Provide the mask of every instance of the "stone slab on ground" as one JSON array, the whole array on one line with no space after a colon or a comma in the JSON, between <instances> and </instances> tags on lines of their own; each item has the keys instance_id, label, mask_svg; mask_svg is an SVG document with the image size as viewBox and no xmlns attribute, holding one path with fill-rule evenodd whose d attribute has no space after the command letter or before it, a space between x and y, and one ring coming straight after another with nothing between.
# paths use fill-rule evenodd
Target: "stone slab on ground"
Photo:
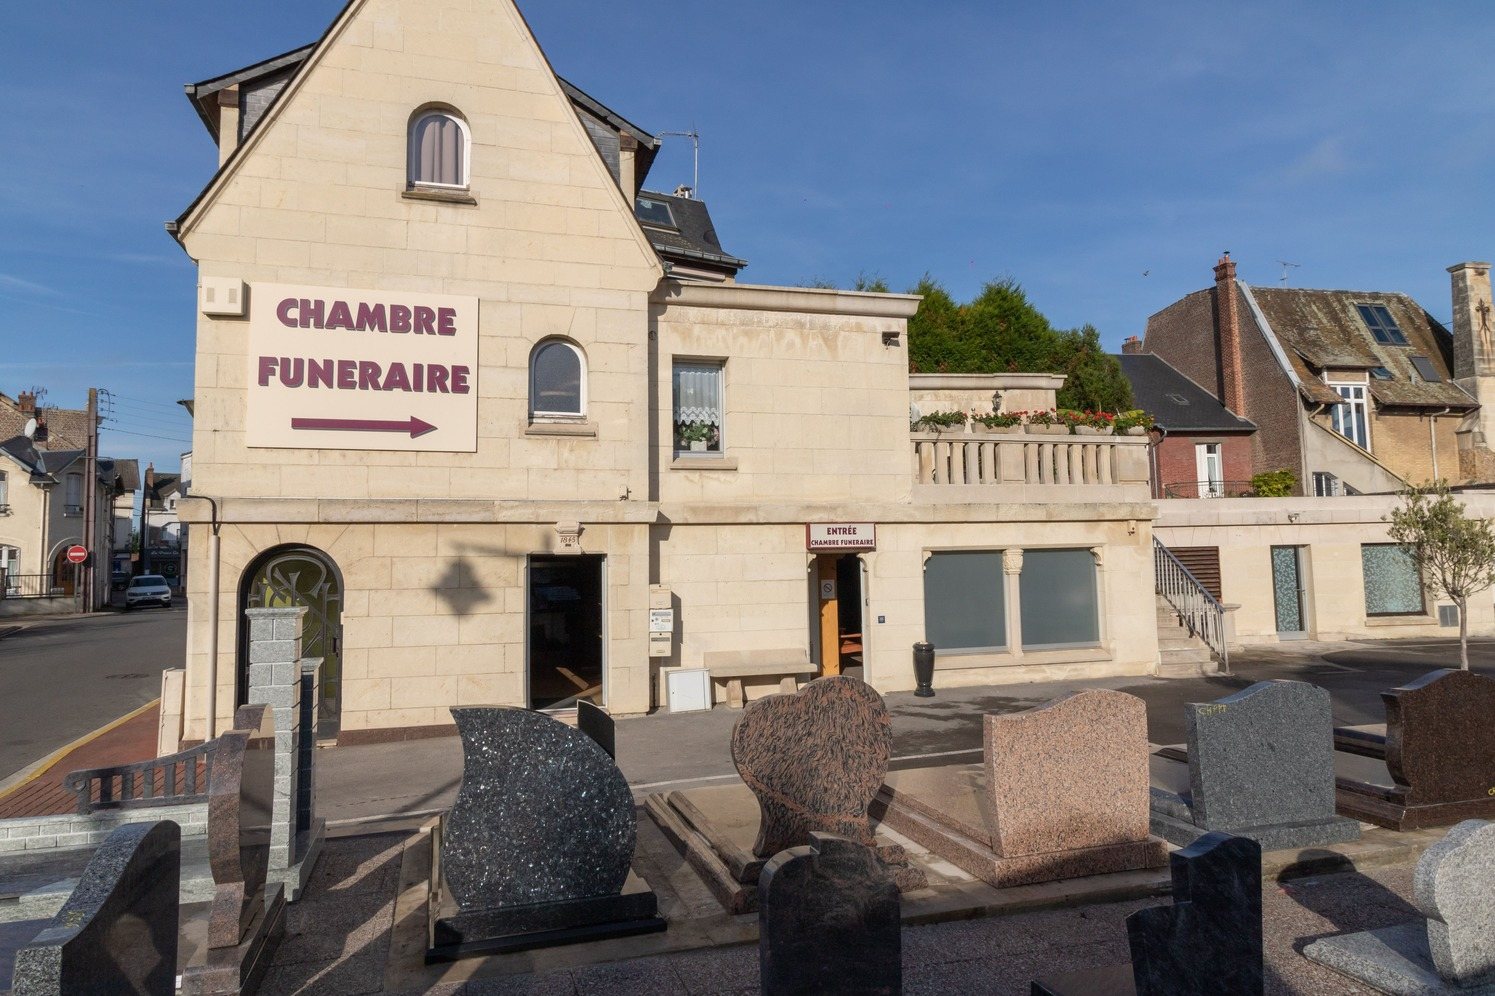
<instances>
[{"instance_id":1,"label":"stone slab on ground","mask_svg":"<svg viewBox=\"0 0 1495 996\"><path fill-rule=\"evenodd\" d=\"M1495 993L1495 984L1469 987L1457 987L1443 980L1434 965L1426 929L1422 924L1404 924L1397 926L1323 938L1305 946L1304 955L1314 961L1393 996L1490 996Z\"/></svg>"}]
</instances>

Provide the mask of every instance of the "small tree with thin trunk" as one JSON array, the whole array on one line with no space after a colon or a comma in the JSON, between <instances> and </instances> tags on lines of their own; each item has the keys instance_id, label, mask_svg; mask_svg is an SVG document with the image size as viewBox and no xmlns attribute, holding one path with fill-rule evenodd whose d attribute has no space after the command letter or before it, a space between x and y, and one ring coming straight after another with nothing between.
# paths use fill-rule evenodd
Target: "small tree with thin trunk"
<instances>
[{"instance_id":1,"label":"small tree with thin trunk","mask_svg":"<svg viewBox=\"0 0 1495 996\"><path fill-rule=\"evenodd\" d=\"M1424 582L1433 592L1454 602L1458 606L1461 668L1469 670L1467 616L1469 598L1495 584L1495 534L1488 520L1468 517L1463 504L1450 494L1445 484L1437 482L1421 488L1412 488L1402 493L1403 504L1391 512L1389 533L1390 539L1407 546Z\"/></svg>"}]
</instances>

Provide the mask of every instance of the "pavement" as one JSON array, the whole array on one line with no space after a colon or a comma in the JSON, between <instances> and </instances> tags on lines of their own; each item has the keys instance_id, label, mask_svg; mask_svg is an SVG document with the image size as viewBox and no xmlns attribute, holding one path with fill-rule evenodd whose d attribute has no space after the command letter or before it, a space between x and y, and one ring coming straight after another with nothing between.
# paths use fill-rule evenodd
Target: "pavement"
<instances>
[{"instance_id":1,"label":"pavement","mask_svg":"<svg viewBox=\"0 0 1495 996\"><path fill-rule=\"evenodd\" d=\"M895 769L980 760L983 714L1032 708L1073 688L1111 688L1137 695L1147 703L1150 741L1162 745L1185 741L1184 704L1218 699L1260 680L1281 678L1310 681L1331 691L1336 725L1383 724L1382 691L1408 682L1437 667L1458 666L1457 640L1335 643L1300 642L1248 648L1232 658L1232 675L1169 679L1129 677L1075 682L1044 682L940 690L933 699L918 699L908 692L885 695L893 717ZM419 817L450 807L461 783L461 741L450 736L409 742L327 748L318 755L319 805L330 823L372 822L388 816ZM708 712L619 719L616 726L618 764L639 798L654 791L737 781L729 749L730 733L741 712L720 706ZM1471 641L1471 666L1476 670L1495 673L1495 640Z\"/></svg>"},{"instance_id":2,"label":"pavement","mask_svg":"<svg viewBox=\"0 0 1495 996\"><path fill-rule=\"evenodd\" d=\"M172 608L123 613L108 611L86 615L5 621L21 628L0 640L0 786L36 762L159 697L162 669L181 666L185 653L186 607L176 604Z\"/></svg>"},{"instance_id":3,"label":"pavement","mask_svg":"<svg viewBox=\"0 0 1495 996\"><path fill-rule=\"evenodd\" d=\"M158 699L69 745L42 761L31 773L14 780L8 788L0 789L0 819L59 815L76 812L78 798L64 786L65 777L73 771L125 764L154 758L157 754L160 709Z\"/></svg>"}]
</instances>

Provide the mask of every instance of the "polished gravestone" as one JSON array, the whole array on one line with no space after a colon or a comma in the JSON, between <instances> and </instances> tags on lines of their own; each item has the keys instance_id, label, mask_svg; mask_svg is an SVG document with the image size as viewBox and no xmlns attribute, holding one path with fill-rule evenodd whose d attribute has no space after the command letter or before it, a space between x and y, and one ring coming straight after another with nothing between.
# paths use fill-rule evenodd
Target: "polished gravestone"
<instances>
[{"instance_id":1,"label":"polished gravestone","mask_svg":"<svg viewBox=\"0 0 1495 996\"><path fill-rule=\"evenodd\" d=\"M1328 691L1302 681L1260 681L1237 693L1209 703L1190 703L1187 707L1187 753L1166 747L1153 763L1154 778L1163 785L1151 789L1152 831L1181 846L1212 830L1255 839L1265 851L1312 847L1356 841L1361 833L1356 821L1335 816L1335 782L1331 703ZM1187 783L1183 785L1182 764L1187 764Z\"/></svg>"},{"instance_id":2,"label":"polished gravestone","mask_svg":"<svg viewBox=\"0 0 1495 996\"><path fill-rule=\"evenodd\" d=\"M429 961L665 930L653 893L630 872L636 837L634 802L626 780L606 752L590 737L543 714L514 708L452 708L464 750L463 780L456 802L438 829L431 888Z\"/></svg>"},{"instance_id":3,"label":"polished gravestone","mask_svg":"<svg viewBox=\"0 0 1495 996\"><path fill-rule=\"evenodd\" d=\"M1145 703L1135 696L1112 690L1085 690L1064 695L1032 710L984 717L984 763L901 770L888 775L874 811L881 822L992 885L1001 887L1147 868L1159 868L1167 863L1167 844L1148 833L1148 748Z\"/></svg>"},{"instance_id":4,"label":"polished gravestone","mask_svg":"<svg viewBox=\"0 0 1495 996\"><path fill-rule=\"evenodd\" d=\"M241 706L236 715L233 729L223 734L215 756L209 797L208 842L215 892L208 914L205 963L191 966L184 975L182 989L187 996L248 993L256 988L285 929L285 887L281 882L267 883L275 793L275 721L271 706Z\"/></svg>"},{"instance_id":5,"label":"polished gravestone","mask_svg":"<svg viewBox=\"0 0 1495 996\"><path fill-rule=\"evenodd\" d=\"M1414 902L1427 920L1388 928L1322 938L1304 947L1305 956L1381 991L1401 996L1441 993L1495 993L1495 823L1471 819L1454 826L1441 841L1426 849L1414 874Z\"/></svg>"},{"instance_id":6,"label":"polished gravestone","mask_svg":"<svg viewBox=\"0 0 1495 996\"><path fill-rule=\"evenodd\" d=\"M811 832L811 844L782 851L767 862L760 877L759 942L761 991L766 996L817 996L821 994L896 994L901 992L901 927L899 890L872 848L829 834Z\"/></svg>"},{"instance_id":7,"label":"polished gravestone","mask_svg":"<svg viewBox=\"0 0 1495 996\"><path fill-rule=\"evenodd\" d=\"M1361 757L1372 766L1370 772L1338 778L1337 800L1340 814L1398 830L1447 826L1466 819L1495 819L1495 708L1495 678L1466 671L1436 670L1409 684L1382 693L1386 711L1386 736L1339 731L1336 740L1341 751Z\"/></svg>"},{"instance_id":8,"label":"polished gravestone","mask_svg":"<svg viewBox=\"0 0 1495 996\"><path fill-rule=\"evenodd\" d=\"M169 996L175 992L179 915L180 830L174 822L129 824L113 832L94 854L74 891L58 913L15 957L12 984L13 996L57 996L61 994L116 993Z\"/></svg>"},{"instance_id":9,"label":"polished gravestone","mask_svg":"<svg viewBox=\"0 0 1495 996\"><path fill-rule=\"evenodd\" d=\"M1263 935L1260 846L1253 839L1211 832L1171 855L1173 905L1140 910L1126 918L1132 965L1058 974L1035 981L1030 989L1034 996L1197 996L1260 996L1264 989Z\"/></svg>"},{"instance_id":10,"label":"polished gravestone","mask_svg":"<svg viewBox=\"0 0 1495 996\"><path fill-rule=\"evenodd\" d=\"M577 728L600 746L610 758L616 761L615 724L610 714L600 707L586 701L578 701L576 705Z\"/></svg>"}]
</instances>

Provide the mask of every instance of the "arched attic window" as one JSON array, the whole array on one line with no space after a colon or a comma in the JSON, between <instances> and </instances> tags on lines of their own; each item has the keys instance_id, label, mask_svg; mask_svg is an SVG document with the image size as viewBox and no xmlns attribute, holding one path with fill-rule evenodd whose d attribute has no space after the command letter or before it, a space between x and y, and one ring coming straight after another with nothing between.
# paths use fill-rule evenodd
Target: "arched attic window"
<instances>
[{"instance_id":1,"label":"arched attic window","mask_svg":"<svg viewBox=\"0 0 1495 996\"><path fill-rule=\"evenodd\" d=\"M530 417L581 417L585 415L586 394L584 357L579 347L568 341L560 339L550 339L540 342L531 354L530 365Z\"/></svg>"},{"instance_id":2,"label":"arched attic window","mask_svg":"<svg viewBox=\"0 0 1495 996\"><path fill-rule=\"evenodd\" d=\"M413 188L467 189L469 182L469 160L470 138L466 122L451 109L431 108L417 113L412 119L408 139L408 184Z\"/></svg>"}]
</instances>

